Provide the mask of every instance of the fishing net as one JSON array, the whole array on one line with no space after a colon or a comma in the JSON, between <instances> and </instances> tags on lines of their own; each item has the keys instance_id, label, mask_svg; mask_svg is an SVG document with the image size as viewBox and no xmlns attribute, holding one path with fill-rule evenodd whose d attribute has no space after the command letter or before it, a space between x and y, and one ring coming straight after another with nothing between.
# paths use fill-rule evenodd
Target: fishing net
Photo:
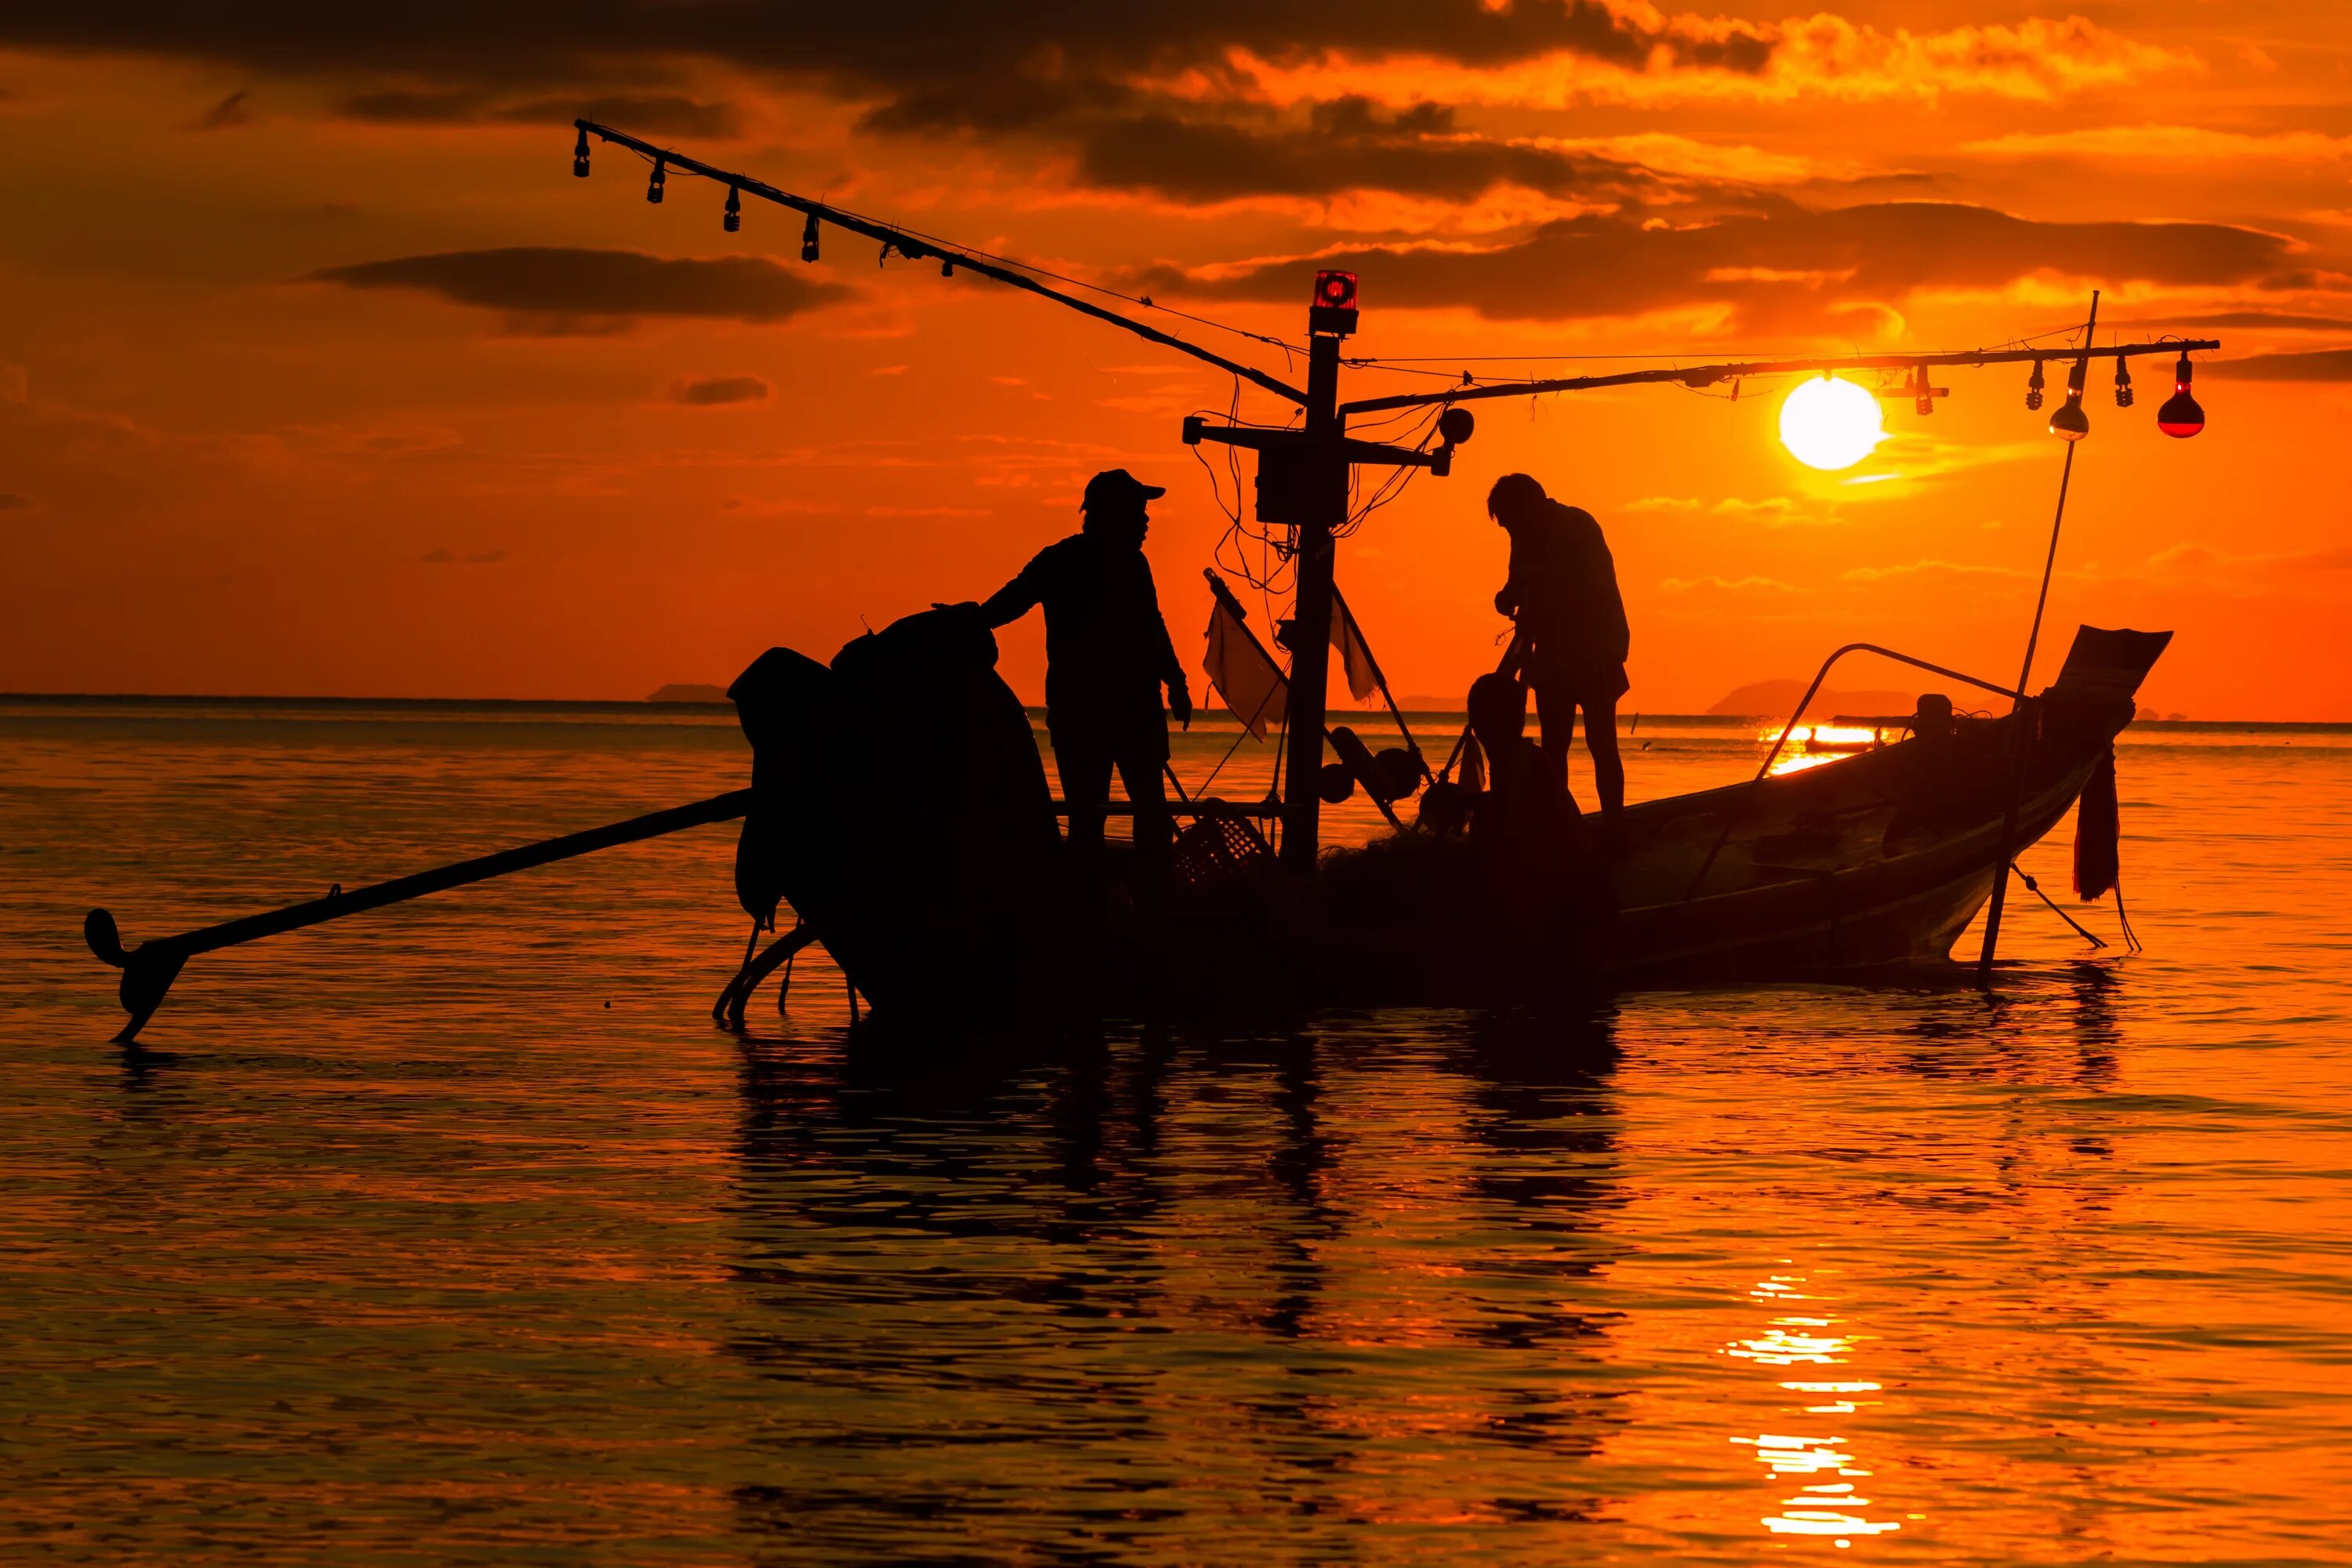
<instances>
[{"instance_id":1,"label":"fishing net","mask_svg":"<svg viewBox=\"0 0 2352 1568\"><path fill-rule=\"evenodd\" d=\"M1177 886L1187 889L1202 888L1236 875L1271 858L1272 849L1255 824L1241 816L1201 816L1176 836L1171 872Z\"/></svg>"}]
</instances>

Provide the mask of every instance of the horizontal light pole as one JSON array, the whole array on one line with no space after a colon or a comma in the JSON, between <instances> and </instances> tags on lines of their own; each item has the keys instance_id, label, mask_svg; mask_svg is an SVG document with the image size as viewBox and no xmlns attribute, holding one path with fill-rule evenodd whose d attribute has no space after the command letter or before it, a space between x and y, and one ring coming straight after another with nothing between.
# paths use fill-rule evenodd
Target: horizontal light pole
<instances>
[{"instance_id":1,"label":"horizontal light pole","mask_svg":"<svg viewBox=\"0 0 2352 1568\"><path fill-rule=\"evenodd\" d=\"M2221 347L2219 340L2175 340L2087 349L1974 351L1921 354L1882 354L1717 364L1677 369L1664 368L1515 383L1464 386L1439 393L1401 395L1344 404L1340 412L1349 416L1385 410L1637 384L1676 384L1697 388L1746 378L1851 370L1888 370L2105 359L2215 351Z\"/></svg>"},{"instance_id":2,"label":"horizontal light pole","mask_svg":"<svg viewBox=\"0 0 2352 1568\"><path fill-rule=\"evenodd\" d=\"M1018 271L977 257L970 252L784 191L748 174L725 170L583 118L573 122L578 131L655 159L661 167L688 172L879 242L911 259L938 258L947 268L960 268L1047 299L1226 371L1295 404L1305 405L1305 392L1270 375L1115 311L1047 286Z\"/></svg>"}]
</instances>

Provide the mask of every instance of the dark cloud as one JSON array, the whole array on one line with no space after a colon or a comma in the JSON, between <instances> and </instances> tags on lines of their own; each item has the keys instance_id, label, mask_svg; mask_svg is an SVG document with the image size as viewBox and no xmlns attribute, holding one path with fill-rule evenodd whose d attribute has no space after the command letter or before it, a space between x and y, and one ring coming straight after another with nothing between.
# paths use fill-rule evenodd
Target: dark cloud
<instances>
[{"instance_id":1,"label":"dark cloud","mask_svg":"<svg viewBox=\"0 0 2352 1568\"><path fill-rule=\"evenodd\" d=\"M2111 280L2215 286L2265 280L2289 255L2290 241L2255 230L2211 224L2042 223L1959 204L1888 203L1815 212L1776 202L1765 209L1682 227L1648 226L1639 217L1592 216L1550 223L1515 243L1482 251L1380 247L1265 266L1214 280L1161 272L1147 279L1156 290L1214 298L1288 300L1297 297L1311 266L1339 266L1363 274L1364 307L1465 307L1496 319L1562 319L1629 315L1664 308L1714 303L1734 308L1742 330L1805 330L1874 312L1920 288L1992 288L2042 271Z\"/></svg>"},{"instance_id":2,"label":"dark cloud","mask_svg":"<svg viewBox=\"0 0 2352 1568\"><path fill-rule=\"evenodd\" d=\"M735 138L742 128L739 112L730 104L707 102L677 95L646 94L515 102L488 89L470 87L438 90L383 90L353 94L341 100L337 110L346 118L373 122L403 124L464 124L503 123L566 126L583 115L652 133L724 139Z\"/></svg>"},{"instance_id":3,"label":"dark cloud","mask_svg":"<svg viewBox=\"0 0 2352 1568\"><path fill-rule=\"evenodd\" d=\"M781 321L848 294L841 285L811 281L765 258L664 258L632 251L560 247L509 247L406 257L321 269L310 279L359 289L406 289L432 292L456 302L509 312L519 330L561 332L609 331L635 318L657 316L729 319L761 324Z\"/></svg>"},{"instance_id":4,"label":"dark cloud","mask_svg":"<svg viewBox=\"0 0 2352 1568\"><path fill-rule=\"evenodd\" d=\"M1363 0L1339 9L1314 0L1198 0L1183 5L1116 5L1087 0L1012 0L979 6L963 0L908 0L893 5L811 5L805 0L747 0L726 5L680 5L667 0L425 0L395 6L265 4L193 7L178 0L126 0L102 7L15 6L0 18L0 37L20 46L138 51L249 63L279 70L346 78L357 69L409 72L453 84L562 80L646 70L665 58L698 56L781 74L824 77L886 96L1008 77L1045 84L1196 68L1223 72L1234 47L1282 64L1307 63L1343 49L1359 59L1418 55L1492 67L1562 50L1642 69L1662 52L1679 63L1757 70L1769 55L1769 40L1739 26L1696 30L1620 15L1594 0Z\"/></svg>"},{"instance_id":5,"label":"dark cloud","mask_svg":"<svg viewBox=\"0 0 2352 1568\"><path fill-rule=\"evenodd\" d=\"M2198 328L2305 331L2352 331L2352 319L2259 310L2244 310L2191 318L2188 324ZM2183 324L2176 320L2162 324L2176 328Z\"/></svg>"},{"instance_id":6,"label":"dark cloud","mask_svg":"<svg viewBox=\"0 0 2352 1568\"><path fill-rule=\"evenodd\" d=\"M1622 13L1597 0L1366 0L1339 9L1309 0L1202 0L1188 5L1109 5L1096 0L914 0L896 5L812 5L806 0L741 0L719 6L656 0L516 0L506 4L194 7L154 0L126 0L92 16L72 6L17 6L0 16L0 44L159 52L345 84L342 110L354 118L407 122L567 120L591 105L608 121L658 133L733 135L732 110L650 89L680 79L681 65L715 61L861 104L866 127L903 132L1036 136L1072 149L1086 178L1201 200L1250 194L1325 195L1358 187L1462 197L1507 181L1552 192L1584 186L1591 163L1402 116L1381 121L1357 100L1300 114L1272 116L1234 51L1291 68L1344 54L1360 61L1420 55L1488 68L1563 51L1635 71L1702 68L1755 73L1769 61L1773 38L1745 23L1678 23L1654 12ZM1150 88L1182 72L1208 89L1179 100Z\"/></svg>"},{"instance_id":7,"label":"dark cloud","mask_svg":"<svg viewBox=\"0 0 2352 1568\"><path fill-rule=\"evenodd\" d=\"M696 379L680 384L673 393L674 401L689 405L718 405L762 400L770 395L771 386L762 379L749 374Z\"/></svg>"},{"instance_id":8,"label":"dark cloud","mask_svg":"<svg viewBox=\"0 0 2352 1568\"><path fill-rule=\"evenodd\" d=\"M2209 362L2204 368L2207 374L2217 376L2256 381L2309 383L2333 383L2352 382L2352 347L2327 350L2254 355L2241 359Z\"/></svg>"},{"instance_id":9,"label":"dark cloud","mask_svg":"<svg viewBox=\"0 0 2352 1568\"><path fill-rule=\"evenodd\" d=\"M212 107L194 123L192 129L213 130L237 127L250 122L251 115L248 104L251 95L251 89L241 89L231 93Z\"/></svg>"},{"instance_id":10,"label":"dark cloud","mask_svg":"<svg viewBox=\"0 0 2352 1568\"><path fill-rule=\"evenodd\" d=\"M1349 97L1313 105L1305 124L1272 127L1192 121L1160 112L1107 119L1076 131L1081 175L1097 186L1152 191L1181 200L1213 201L1256 195L1317 196L1349 189L1373 189L1459 201L1506 184L1553 194L1622 196L1654 192L1662 183L1635 167L1604 159L1464 135L1456 129L1452 110L1426 103L1385 115L1367 99Z\"/></svg>"},{"instance_id":11,"label":"dark cloud","mask_svg":"<svg viewBox=\"0 0 2352 1568\"><path fill-rule=\"evenodd\" d=\"M0 492L0 510L9 510L28 509L34 504L29 498L11 492Z\"/></svg>"}]
</instances>

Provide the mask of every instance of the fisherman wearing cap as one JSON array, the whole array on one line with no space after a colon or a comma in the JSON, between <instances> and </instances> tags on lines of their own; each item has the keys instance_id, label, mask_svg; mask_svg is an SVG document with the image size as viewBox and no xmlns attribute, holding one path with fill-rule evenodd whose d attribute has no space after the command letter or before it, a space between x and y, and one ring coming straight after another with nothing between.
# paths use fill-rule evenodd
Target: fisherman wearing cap
<instances>
[{"instance_id":1,"label":"fisherman wearing cap","mask_svg":"<svg viewBox=\"0 0 2352 1568\"><path fill-rule=\"evenodd\" d=\"M1191 694L1160 609L1150 568L1141 548L1148 531L1147 503L1166 492L1116 468L1097 473L1085 487L1083 531L1044 548L1013 580L981 605L988 626L1003 626L1042 604L1045 616L1047 723L1070 819L1069 840L1083 870L1098 877L1110 773L1115 765L1135 808L1136 889L1139 912L1155 917L1165 883L1170 826L1160 775L1170 754L1160 687L1166 687L1168 708L1188 730L1192 712Z\"/></svg>"}]
</instances>

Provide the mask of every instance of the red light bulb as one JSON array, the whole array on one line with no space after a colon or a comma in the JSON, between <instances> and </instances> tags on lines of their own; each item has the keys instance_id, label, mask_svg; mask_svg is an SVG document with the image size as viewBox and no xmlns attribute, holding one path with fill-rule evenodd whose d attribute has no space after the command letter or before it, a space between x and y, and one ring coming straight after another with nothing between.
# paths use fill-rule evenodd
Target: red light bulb
<instances>
[{"instance_id":1,"label":"red light bulb","mask_svg":"<svg viewBox=\"0 0 2352 1568\"><path fill-rule=\"evenodd\" d=\"M1342 337L1352 334L1358 328L1358 277L1352 272L1328 269L1317 272L1309 313L1309 331L1318 336Z\"/></svg>"},{"instance_id":2,"label":"red light bulb","mask_svg":"<svg viewBox=\"0 0 2352 1568\"><path fill-rule=\"evenodd\" d=\"M1315 283L1315 303L1320 307L1335 309L1349 309L1355 307L1358 284L1357 274L1331 269L1317 273Z\"/></svg>"},{"instance_id":3,"label":"red light bulb","mask_svg":"<svg viewBox=\"0 0 2352 1568\"><path fill-rule=\"evenodd\" d=\"M2194 369L2185 351L2179 357L2176 369L2174 395L2160 406L2158 415L2159 429L2169 437L2187 438L2198 435L2205 427L2205 413L2190 393Z\"/></svg>"}]
</instances>

